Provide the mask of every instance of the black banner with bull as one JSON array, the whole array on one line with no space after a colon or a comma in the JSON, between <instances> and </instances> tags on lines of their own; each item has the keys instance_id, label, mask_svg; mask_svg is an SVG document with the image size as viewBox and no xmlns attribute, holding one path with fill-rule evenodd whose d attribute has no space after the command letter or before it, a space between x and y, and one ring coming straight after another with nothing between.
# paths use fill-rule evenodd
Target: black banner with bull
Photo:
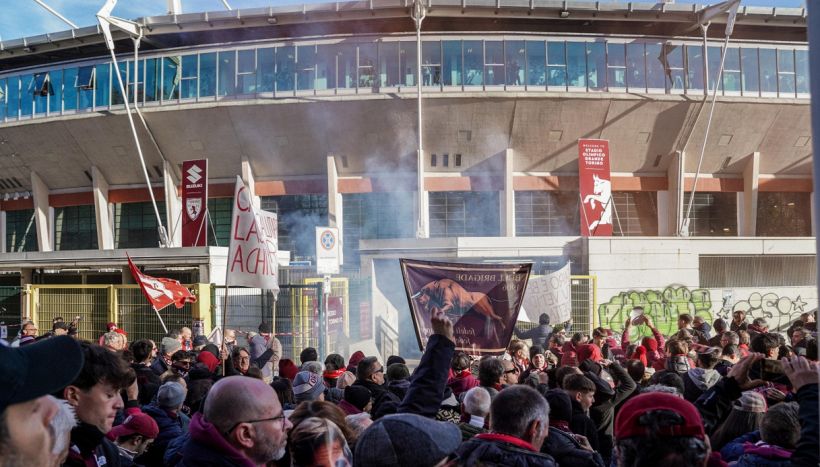
<instances>
[{"instance_id":1,"label":"black banner with bull","mask_svg":"<svg viewBox=\"0 0 820 467\"><path fill-rule=\"evenodd\" d=\"M437 309L443 310L453 323L457 349L473 355L498 355L504 352L510 341L523 299L532 265L523 263L509 264L467 264L400 259L404 283L420 349L424 350L432 330L430 323L432 314Z\"/></svg>"}]
</instances>

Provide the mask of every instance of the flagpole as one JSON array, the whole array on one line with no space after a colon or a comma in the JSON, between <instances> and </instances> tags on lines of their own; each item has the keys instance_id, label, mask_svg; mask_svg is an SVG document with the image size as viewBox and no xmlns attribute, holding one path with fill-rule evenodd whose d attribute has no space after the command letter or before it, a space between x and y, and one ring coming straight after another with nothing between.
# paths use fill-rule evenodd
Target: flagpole
<instances>
[{"instance_id":1,"label":"flagpole","mask_svg":"<svg viewBox=\"0 0 820 467\"><path fill-rule=\"evenodd\" d=\"M228 306L228 296L230 288L226 281L224 300L222 318L222 332L223 334L221 355L225 355L226 349L225 339L226 333L226 322ZM222 369L222 375L224 378L226 370L225 367L227 361L227 357L223 362Z\"/></svg>"},{"instance_id":2,"label":"flagpole","mask_svg":"<svg viewBox=\"0 0 820 467\"><path fill-rule=\"evenodd\" d=\"M158 310L152 306L163 328L166 336L167 334L168 336L169 332L168 329Z\"/></svg>"}]
</instances>

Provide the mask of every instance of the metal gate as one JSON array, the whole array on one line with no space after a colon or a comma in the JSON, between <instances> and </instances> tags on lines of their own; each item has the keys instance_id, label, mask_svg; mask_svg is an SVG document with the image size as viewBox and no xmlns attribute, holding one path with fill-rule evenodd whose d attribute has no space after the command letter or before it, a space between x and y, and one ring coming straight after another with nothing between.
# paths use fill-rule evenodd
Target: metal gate
<instances>
[{"instance_id":1,"label":"metal gate","mask_svg":"<svg viewBox=\"0 0 820 467\"><path fill-rule=\"evenodd\" d=\"M21 321L21 287L17 286L0 286L0 325L6 326L7 332L6 340L11 341L17 335Z\"/></svg>"},{"instance_id":2,"label":"metal gate","mask_svg":"<svg viewBox=\"0 0 820 467\"><path fill-rule=\"evenodd\" d=\"M283 357L295 360L304 347L315 347L321 355L325 355L326 339L325 333L318 330L325 328L324 308L321 283L307 285L281 285L277 298L268 290L252 288L227 288L223 286L213 286L212 307L212 326L222 327L223 310L225 306L225 294L228 293L227 310L225 328L235 330L240 344L246 340L249 332L256 333L261 322L273 323L273 333L283 345Z\"/></svg>"},{"instance_id":3,"label":"metal gate","mask_svg":"<svg viewBox=\"0 0 820 467\"><path fill-rule=\"evenodd\" d=\"M570 335L575 332L582 332L586 334L590 334L593 328L599 325L596 323L597 295L597 276L579 275L571 275L571 310L572 326L568 333ZM527 330L537 326L537 323L530 323L518 322L518 328L522 330ZM553 326L560 323L552 323Z\"/></svg>"}]
</instances>

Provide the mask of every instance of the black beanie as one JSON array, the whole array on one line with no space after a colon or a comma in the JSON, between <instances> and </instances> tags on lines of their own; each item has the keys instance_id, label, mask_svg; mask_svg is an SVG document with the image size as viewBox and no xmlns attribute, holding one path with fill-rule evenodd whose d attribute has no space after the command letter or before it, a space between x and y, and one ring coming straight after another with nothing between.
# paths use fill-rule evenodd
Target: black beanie
<instances>
[{"instance_id":1,"label":"black beanie","mask_svg":"<svg viewBox=\"0 0 820 467\"><path fill-rule=\"evenodd\" d=\"M547 392L545 396L550 407L550 419L568 422L572 420L572 404L570 396L565 391L558 389L554 389Z\"/></svg>"},{"instance_id":2,"label":"black beanie","mask_svg":"<svg viewBox=\"0 0 820 467\"><path fill-rule=\"evenodd\" d=\"M363 410L371 400L371 394L369 390L363 386L351 385L344 389L343 399L360 410Z\"/></svg>"}]
</instances>

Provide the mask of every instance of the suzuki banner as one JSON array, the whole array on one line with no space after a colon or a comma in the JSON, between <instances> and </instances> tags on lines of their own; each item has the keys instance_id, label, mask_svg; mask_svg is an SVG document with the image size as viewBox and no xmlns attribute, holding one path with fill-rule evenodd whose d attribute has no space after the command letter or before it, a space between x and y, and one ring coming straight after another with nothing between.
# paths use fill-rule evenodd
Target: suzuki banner
<instances>
[{"instance_id":1,"label":"suzuki banner","mask_svg":"<svg viewBox=\"0 0 820 467\"><path fill-rule=\"evenodd\" d=\"M400 263L412 317L419 345L422 350L432 334L431 317L436 310L442 310L453 323L456 349L475 355L499 355L504 353L510 341L523 299L532 264L465 264L436 262L401 259Z\"/></svg>"},{"instance_id":2,"label":"suzuki banner","mask_svg":"<svg viewBox=\"0 0 820 467\"><path fill-rule=\"evenodd\" d=\"M208 185L207 168L207 159L199 160L184 161L182 167L183 180L182 185L182 202L184 213L182 217L182 247L207 246L207 235L208 231L207 216Z\"/></svg>"},{"instance_id":3,"label":"suzuki banner","mask_svg":"<svg viewBox=\"0 0 820 467\"><path fill-rule=\"evenodd\" d=\"M580 139L578 143L579 153L579 159L580 217L581 227L580 232L582 236L612 236L612 217L613 205L611 183L608 140Z\"/></svg>"},{"instance_id":4,"label":"suzuki banner","mask_svg":"<svg viewBox=\"0 0 820 467\"><path fill-rule=\"evenodd\" d=\"M229 248L226 285L237 285L272 290L275 294L279 292L278 279L278 222L277 214L254 208L249 192L238 175L236 180Z\"/></svg>"}]
</instances>

